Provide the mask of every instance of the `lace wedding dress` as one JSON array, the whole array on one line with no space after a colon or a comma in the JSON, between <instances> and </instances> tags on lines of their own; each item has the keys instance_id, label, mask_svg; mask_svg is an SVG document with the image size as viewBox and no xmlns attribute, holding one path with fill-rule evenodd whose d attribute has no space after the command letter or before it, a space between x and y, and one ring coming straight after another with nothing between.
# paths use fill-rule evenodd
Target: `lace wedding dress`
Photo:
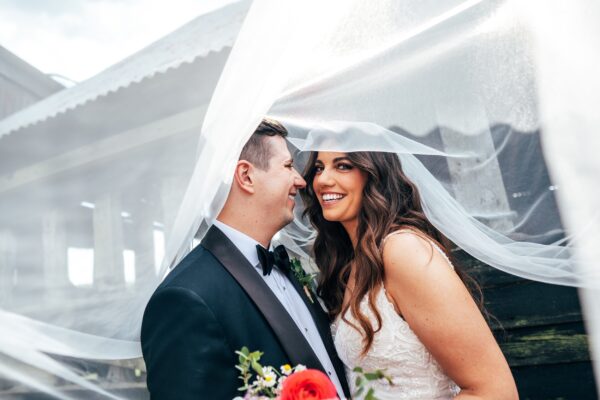
<instances>
[{"instance_id":1,"label":"lace wedding dress","mask_svg":"<svg viewBox=\"0 0 600 400\"><path fill-rule=\"evenodd\" d=\"M372 346L365 356L361 356L362 344L362 337L359 332L339 317L332 327L336 349L347 370L347 376L353 393L356 375L351 370L358 365L366 371L383 370L393 379L393 386L382 380L371 383L377 398L384 400L422 399L433 400L452 399L461 389L442 371L439 365L402 317L397 312L388 298L383 287L376 296L376 306L382 317L382 329L375 334ZM367 295L360 306L363 313L377 326L377 322L368 305ZM352 322L358 324L349 311L345 317ZM444 252L433 242L433 247L445 257ZM454 268L450 261L446 258L450 267ZM403 232L399 231L392 234Z\"/></svg>"}]
</instances>

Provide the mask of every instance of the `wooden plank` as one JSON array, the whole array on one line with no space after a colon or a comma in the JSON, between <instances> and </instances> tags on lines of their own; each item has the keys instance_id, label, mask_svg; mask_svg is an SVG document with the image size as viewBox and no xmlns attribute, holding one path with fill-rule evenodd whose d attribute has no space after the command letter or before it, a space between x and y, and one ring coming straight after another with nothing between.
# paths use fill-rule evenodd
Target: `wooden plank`
<instances>
[{"instance_id":1,"label":"wooden plank","mask_svg":"<svg viewBox=\"0 0 600 400\"><path fill-rule=\"evenodd\" d=\"M501 271L496 268L491 267L474 258L462 250L456 248L452 253L457 266L475 278L483 288L499 285L503 285L523 280L523 278Z\"/></svg>"},{"instance_id":2,"label":"wooden plank","mask_svg":"<svg viewBox=\"0 0 600 400\"><path fill-rule=\"evenodd\" d=\"M482 287L486 309L498 320L504 328L547 325L561 323L582 321L583 317L581 312L577 288L549 284L528 280L503 272L482 263L462 251L457 251L453 253L457 260L457 264L471 276L475 278ZM493 323L494 328L498 327L498 323Z\"/></svg>"},{"instance_id":3,"label":"wooden plank","mask_svg":"<svg viewBox=\"0 0 600 400\"><path fill-rule=\"evenodd\" d=\"M580 362L590 361L590 356L586 334L582 322L574 323L508 330L496 333L501 347L511 367Z\"/></svg>"},{"instance_id":4,"label":"wooden plank","mask_svg":"<svg viewBox=\"0 0 600 400\"><path fill-rule=\"evenodd\" d=\"M525 280L521 280L511 284L500 286L496 286L484 289L484 302L487 311L493 315L504 329L523 327L530 327L582 321L583 317L581 312L578 295L576 288L547 284ZM492 327L499 327L495 323Z\"/></svg>"},{"instance_id":5,"label":"wooden plank","mask_svg":"<svg viewBox=\"0 0 600 400\"><path fill-rule=\"evenodd\" d=\"M597 399L596 387L592 368L590 362L577 362L552 365L517 367L511 369L515 378L521 400L593 400Z\"/></svg>"}]
</instances>

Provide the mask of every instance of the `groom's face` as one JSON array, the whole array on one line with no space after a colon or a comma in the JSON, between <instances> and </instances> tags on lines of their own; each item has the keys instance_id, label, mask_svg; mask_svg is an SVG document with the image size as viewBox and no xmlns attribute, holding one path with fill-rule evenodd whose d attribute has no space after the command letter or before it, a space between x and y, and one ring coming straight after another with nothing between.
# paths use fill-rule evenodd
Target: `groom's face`
<instances>
[{"instance_id":1,"label":"groom's face","mask_svg":"<svg viewBox=\"0 0 600 400\"><path fill-rule=\"evenodd\" d=\"M294 217L293 211L295 204L295 197L300 189L306 186L306 182L294 167L292 157L287 147L285 139L280 136L265 137L264 139L270 147L270 156L268 170L257 170L257 189L256 193L263 207L264 215L268 217L273 223L275 229L279 230L292 221Z\"/></svg>"}]
</instances>

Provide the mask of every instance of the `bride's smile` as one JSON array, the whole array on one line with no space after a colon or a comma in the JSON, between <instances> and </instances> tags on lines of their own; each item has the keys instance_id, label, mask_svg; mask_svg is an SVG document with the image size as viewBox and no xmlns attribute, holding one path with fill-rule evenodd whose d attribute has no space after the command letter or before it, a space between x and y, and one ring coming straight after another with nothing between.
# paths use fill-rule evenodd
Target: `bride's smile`
<instances>
[{"instance_id":1,"label":"bride's smile","mask_svg":"<svg viewBox=\"0 0 600 400\"><path fill-rule=\"evenodd\" d=\"M344 225L350 224L355 226L363 199L363 192L367 178L365 172L355 167L345 153L327 152L319 152L318 157L314 165L314 172L313 189L323 210L323 215L326 220L333 222L340 222Z\"/></svg>"}]
</instances>

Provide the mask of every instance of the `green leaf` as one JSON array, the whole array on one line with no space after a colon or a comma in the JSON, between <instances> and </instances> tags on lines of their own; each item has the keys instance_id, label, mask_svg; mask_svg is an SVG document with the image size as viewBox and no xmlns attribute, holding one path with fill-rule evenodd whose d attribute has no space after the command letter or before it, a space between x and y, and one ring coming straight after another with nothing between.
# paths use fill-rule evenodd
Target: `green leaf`
<instances>
[{"instance_id":1,"label":"green leaf","mask_svg":"<svg viewBox=\"0 0 600 400\"><path fill-rule=\"evenodd\" d=\"M379 373L375 372L373 372L375 373L365 373L364 376L368 381L371 381L380 379L383 377L380 371Z\"/></svg>"},{"instance_id":2,"label":"green leaf","mask_svg":"<svg viewBox=\"0 0 600 400\"><path fill-rule=\"evenodd\" d=\"M361 376L357 376L355 382L355 386L357 387L361 386L364 382L363 383L363 378Z\"/></svg>"},{"instance_id":3,"label":"green leaf","mask_svg":"<svg viewBox=\"0 0 600 400\"><path fill-rule=\"evenodd\" d=\"M374 395L374 389L372 388L370 388L364 398L364 400L378 400Z\"/></svg>"},{"instance_id":4,"label":"green leaf","mask_svg":"<svg viewBox=\"0 0 600 400\"><path fill-rule=\"evenodd\" d=\"M255 351L249 354L250 359L251 358L256 359L257 362L260 359L264 353L260 351Z\"/></svg>"},{"instance_id":5,"label":"green leaf","mask_svg":"<svg viewBox=\"0 0 600 400\"><path fill-rule=\"evenodd\" d=\"M355 367L353 370L353 372L359 373L363 373L363 369L360 367Z\"/></svg>"},{"instance_id":6,"label":"green leaf","mask_svg":"<svg viewBox=\"0 0 600 400\"><path fill-rule=\"evenodd\" d=\"M290 261L291 269L298 281L304 285L312 283L317 274L309 274L303 269L300 261L296 258L292 258Z\"/></svg>"},{"instance_id":7,"label":"green leaf","mask_svg":"<svg viewBox=\"0 0 600 400\"><path fill-rule=\"evenodd\" d=\"M354 398L358 398L364 391L364 387L359 387L355 392L353 395Z\"/></svg>"},{"instance_id":8,"label":"green leaf","mask_svg":"<svg viewBox=\"0 0 600 400\"><path fill-rule=\"evenodd\" d=\"M259 376L264 377L263 371L262 370L262 366L256 361L252 360L251 364L252 368Z\"/></svg>"}]
</instances>

